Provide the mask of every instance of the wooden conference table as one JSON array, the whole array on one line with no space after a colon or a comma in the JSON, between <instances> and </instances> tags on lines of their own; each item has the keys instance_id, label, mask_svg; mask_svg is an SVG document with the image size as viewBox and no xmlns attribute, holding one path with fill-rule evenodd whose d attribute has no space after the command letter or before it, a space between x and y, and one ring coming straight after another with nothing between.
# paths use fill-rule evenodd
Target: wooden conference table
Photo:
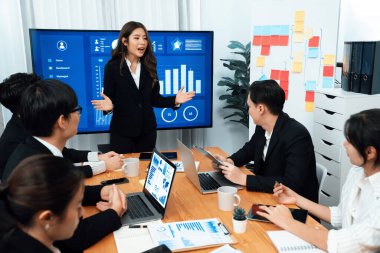
<instances>
[{"instance_id":1,"label":"wooden conference table","mask_svg":"<svg viewBox=\"0 0 380 253\"><path fill-rule=\"evenodd\" d=\"M265 232L272 230L280 230L280 228L273 224L254 221L248 221L246 233L240 234L233 233L232 220L232 212L224 211L219 210L218 206L217 193L213 194L202 195L186 177L185 173L176 173L165 216L163 222L171 222L187 220L211 218L218 217L227 227L237 240L239 242L231 246L244 252L278 252ZM270 194L266 193L250 192L243 189L238 192L241 199L240 205L248 211L252 204L256 203L273 205L277 203L275 198ZM129 178L130 182L126 184L120 184L119 187L126 193L131 192L142 191L143 186L139 182L140 179L145 179L146 175L145 169L148 167L148 161L140 161L140 177ZM117 251L113 233L111 233L100 241L84 252L103 252L112 253ZM88 179L84 182L88 185L92 185L99 184L101 180L106 180L116 178L123 176L123 171L113 171L104 173ZM204 171L211 170L211 161L202 155L195 151L193 152L195 160L200 161L199 170ZM310 217L308 217L307 224L320 229L325 229L323 226ZM84 215L88 216L98 212L95 207L84 207ZM225 155L227 154L220 149L215 147L206 148L209 152ZM216 247L196 250L192 251L197 253L204 252L209 252ZM126 157L139 157L138 153L124 155ZM251 173L247 170L243 169L247 174Z\"/></svg>"}]
</instances>

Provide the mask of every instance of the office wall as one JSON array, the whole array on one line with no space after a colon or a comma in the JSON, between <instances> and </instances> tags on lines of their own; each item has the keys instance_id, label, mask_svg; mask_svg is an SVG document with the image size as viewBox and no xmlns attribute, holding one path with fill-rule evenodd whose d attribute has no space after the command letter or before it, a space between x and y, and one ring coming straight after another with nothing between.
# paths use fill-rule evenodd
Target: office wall
<instances>
[{"instance_id":1,"label":"office wall","mask_svg":"<svg viewBox=\"0 0 380 253\"><path fill-rule=\"evenodd\" d=\"M232 51L227 46L231 40L236 40L245 44L250 41L251 16L253 0L240 0L236 1L226 0L208 0L206 1L201 1L201 30L214 30L214 83L213 110L214 124L213 128L205 130L205 146L218 146L230 154L240 148L249 138L248 133L248 129L240 124L232 123L223 118L230 113L222 108L226 104L219 100L219 96L225 93L225 88L217 86L217 82L224 76L231 76L232 72L222 65L221 58L234 58L235 56L230 53Z\"/></svg>"},{"instance_id":2,"label":"office wall","mask_svg":"<svg viewBox=\"0 0 380 253\"><path fill-rule=\"evenodd\" d=\"M338 42L337 57L337 61L342 61L343 57L343 53L344 41L380 41L380 31L379 27L380 19L380 1L376 0L363 0L359 1L355 0L341 0L340 25Z\"/></svg>"}]
</instances>

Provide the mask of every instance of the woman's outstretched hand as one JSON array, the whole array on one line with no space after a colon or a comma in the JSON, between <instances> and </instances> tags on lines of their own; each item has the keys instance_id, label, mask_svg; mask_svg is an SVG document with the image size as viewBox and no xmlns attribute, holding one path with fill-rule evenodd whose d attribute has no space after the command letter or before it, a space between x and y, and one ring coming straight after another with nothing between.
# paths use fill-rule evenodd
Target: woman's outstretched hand
<instances>
[{"instance_id":1,"label":"woman's outstretched hand","mask_svg":"<svg viewBox=\"0 0 380 253\"><path fill-rule=\"evenodd\" d=\"M94 107L94 109L102 111L112 111L113 109L113 104L110 98L103 93L101 93L101 96L105 99L101 100L91 100L91 102Z\"/></svg>"},{"instance_id":2,"label":"woman's outstretched hand","mask_svg":"<svg viewBox=\"0 0 380 253\"><path fill-rule=\"evenodd\" d=\"M187 92L183 92L184 87L181 87L181 88L178 92L175 99L175 104L181 104L185 103L189 101L195 96L195 92L193 91Z\"/></svg>"}]
</instances>

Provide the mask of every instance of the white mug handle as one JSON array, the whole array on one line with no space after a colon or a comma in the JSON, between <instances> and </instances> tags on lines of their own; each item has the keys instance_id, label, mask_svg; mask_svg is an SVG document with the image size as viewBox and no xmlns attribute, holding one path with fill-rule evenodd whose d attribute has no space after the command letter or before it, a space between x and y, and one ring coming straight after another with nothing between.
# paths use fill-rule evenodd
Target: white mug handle
<instances>
[{"instance_id":1,"label":"white mug handle","mask_svg":"<svg viewBox=\"0 0 380 253\"><path fill-rule=\"evenodd\" d=\"M123 164L121 168L123 172L124 171L127 175L128 173L128 169L127 164Z\"/></svg>"},{"instance_id":2,"label":"white mug handle","mask_svg":"<svg viewBox=\"0 0 380 253\"><path fill-rule=\"evenodd\" d=\"M237 200L237 204L236 202L232 205L237 206L240 204L240 200L241 200L239 195L238 194L234 194L234 198Z\"/></svg>"}]
</instances>

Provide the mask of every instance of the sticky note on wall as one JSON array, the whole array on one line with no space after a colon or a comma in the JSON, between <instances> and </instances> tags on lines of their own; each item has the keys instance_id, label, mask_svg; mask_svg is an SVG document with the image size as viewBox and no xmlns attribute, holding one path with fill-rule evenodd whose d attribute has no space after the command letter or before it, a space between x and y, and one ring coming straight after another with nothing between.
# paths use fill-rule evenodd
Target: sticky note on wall
<instances>
[{"instance_id":1,"label":"sticky note on wall","mask_svg":"<svg viewBox=\"0 0 380 253\"><path fill-rule=\"evenodd\" d=\"M327 54L326 53L323 57L323 65L332 65L333 67L335 59L335 55Z\"/></svg>"},{"instance_id":2,"label":"sticky note on wall","mask_svg":"<svg viewBox=\"0 0 380 253\"><path fill-rule=\"evenodd\" d=\"M256 57L256 67L264 67L265 65L265 57Z\"/></svg>"}]
</instances>

